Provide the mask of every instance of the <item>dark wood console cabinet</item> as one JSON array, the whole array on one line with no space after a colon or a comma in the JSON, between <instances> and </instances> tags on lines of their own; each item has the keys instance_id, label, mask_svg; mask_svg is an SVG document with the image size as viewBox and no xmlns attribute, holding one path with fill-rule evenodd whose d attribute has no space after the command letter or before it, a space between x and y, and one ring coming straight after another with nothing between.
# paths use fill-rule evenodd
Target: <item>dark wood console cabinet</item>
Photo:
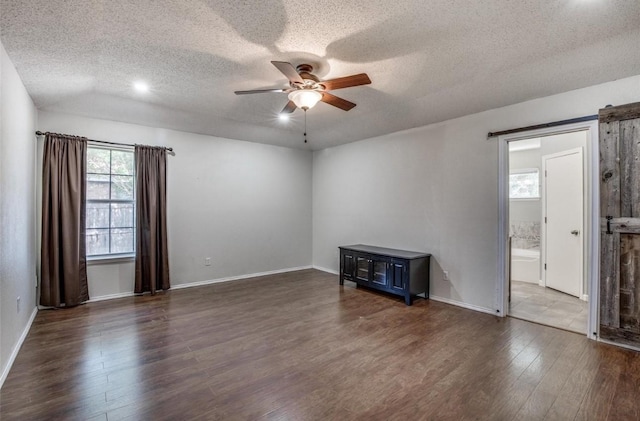
<instances>
[{"instance_id":1,"label":"dark wood console cabinet","mask_svg":"<svg viewBox=\"0 0 640 421\"><path fill-rule=\"evenodd\" d=\"M429 276L430 254L362 245L340 246L340 275L339 282L342 286L345 280L356 282L357 284L394 294L403 296L407 305L411 305L414 296L424 293L425 298L429 298Z\"/></svg>"}]
</instances>

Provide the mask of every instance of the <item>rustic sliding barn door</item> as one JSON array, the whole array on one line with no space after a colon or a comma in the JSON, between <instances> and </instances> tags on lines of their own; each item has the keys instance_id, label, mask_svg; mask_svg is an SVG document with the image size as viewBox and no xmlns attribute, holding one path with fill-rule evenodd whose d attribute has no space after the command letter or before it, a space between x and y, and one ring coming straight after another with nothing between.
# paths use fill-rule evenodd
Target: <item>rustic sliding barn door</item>
<instances>
[{"instance_id":1,"label":"rustic sliding barn door","mask_svg":"<svg viewBox=\"0 0 640 421\"><path fill-rule=\"evenodd\" d=\"M600 337L607 340L640 347L640 103L602 109L599 114L600 134L600 258Z\"/></svg>"}]
</instances>

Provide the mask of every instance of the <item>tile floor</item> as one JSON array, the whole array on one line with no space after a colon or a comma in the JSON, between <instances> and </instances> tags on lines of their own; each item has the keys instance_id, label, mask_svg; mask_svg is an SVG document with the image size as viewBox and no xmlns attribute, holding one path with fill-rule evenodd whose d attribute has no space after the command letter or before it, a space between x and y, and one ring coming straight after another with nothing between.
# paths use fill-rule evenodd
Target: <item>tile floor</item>
<instances>
[{"instance_id":1,"label":"tile floor","mask_svg":"<svg viewBox=\"0 0 640 421\"><path fill-rule=\"evenodd\" d=\"M518 281L512 281L511 294L511 302L509 308L509 316L580 333L586 334L588 311L588 303L570 295L529 283Z\"/></svg>"}]
</instances>

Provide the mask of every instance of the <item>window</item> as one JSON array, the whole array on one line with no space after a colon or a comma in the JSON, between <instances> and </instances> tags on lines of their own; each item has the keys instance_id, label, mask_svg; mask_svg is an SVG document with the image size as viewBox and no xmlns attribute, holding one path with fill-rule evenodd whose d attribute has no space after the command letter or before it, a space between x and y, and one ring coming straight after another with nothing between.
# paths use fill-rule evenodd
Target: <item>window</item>
<instances>
[{"instance_id":1,"label":"window","mask_svg":"<svg viewBox=\"0 0 640 421\"><path fill-rule=\"evenodd\" d=\"M90 146L87 150L87 189L86 212L86 244L87 256L98 256L131 254L135 252L135 195L134 154L133 150L97 147Z\"/></svg>"},{"instance_id":2,"label":"window","mask_svg":"<svg viewBox=\"0 0 640 421\"><path fill-rule=\"evenodd\" d=\"M511 170L509 178L509 199L540 199L539 186L539 170L536 168L530 168L528 169Z\"/></svg>"}]
</instances>

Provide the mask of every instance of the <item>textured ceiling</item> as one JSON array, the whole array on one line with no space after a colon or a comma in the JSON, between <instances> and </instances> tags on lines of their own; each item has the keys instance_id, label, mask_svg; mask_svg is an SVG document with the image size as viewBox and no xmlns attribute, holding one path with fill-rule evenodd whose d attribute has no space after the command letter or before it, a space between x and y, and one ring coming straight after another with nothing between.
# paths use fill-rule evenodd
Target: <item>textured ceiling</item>
<instances>
[{"instance_id":1,"label":"textured ceiling","mask_svg":"<svg viewBox=\"0 0 640 421\"><path fill-rule=\"evenodd\" d=\"M333 0L312 2L297 0L193 0L0 0L0 38L38 108L48 110L285 146L319 149L422 125L629 76L640 74L640 0L503 0L481 1L457 0ZM278 121L277 114L287 101L286 95L276 93L236 96L234 90L287 87L287 81L269 60L313 63L319 77L325 79L367 72L373 84L332 92L358 105L348 113L323 103L308 112L309 145L302 142L303 112L297 109L288 123ZM148 81L152 91L145 95L134 93L130 85L136 80Z\"/></svg>"}]
</instances>

